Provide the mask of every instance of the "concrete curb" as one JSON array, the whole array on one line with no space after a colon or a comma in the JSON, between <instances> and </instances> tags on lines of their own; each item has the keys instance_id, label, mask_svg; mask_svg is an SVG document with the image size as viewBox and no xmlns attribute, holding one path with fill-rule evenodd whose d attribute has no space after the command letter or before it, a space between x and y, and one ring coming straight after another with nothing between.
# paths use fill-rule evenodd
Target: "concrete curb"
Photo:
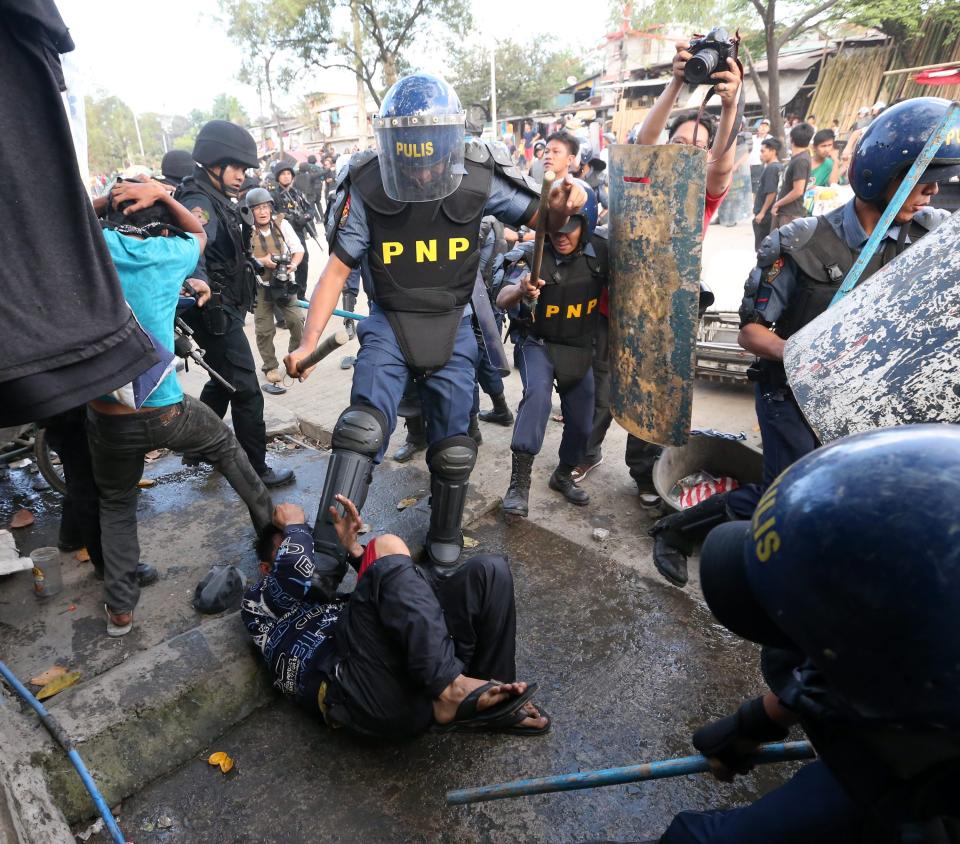
<instances>
[{"instance_id":1,"label":"concrete curb","mask_svg":"<svg viewBox=\"0 0 960 844\"><path fill-rule=\"evenodd\" d=\"M0 689L0 841L12 844L60 844L74 840L65 818L56 805L46 786L41 770L31 763L36 753L59 753L66 765L70 765L63 750L53 743L32 711L18 711L18 699ZM74 772L74 778L82 789L79 778Z\"/></svg>"},{"instance_id":2,"label":"concrete curb","mask_svg":"<svg viewBox=\"0 0 960 844\"><path fill-rule=\"evenodd\" d=\"M209 622L139 654L111 670L53 700L49 708L70 735L109 805L113 805L155 779L173 770L210 745L210 741L273 699L273 694L236 612ZM42 768L54 800L71 823L94 815L93 804L62 751L52 745L33 753L32 763Z\"/></svg>"}]
</instances>

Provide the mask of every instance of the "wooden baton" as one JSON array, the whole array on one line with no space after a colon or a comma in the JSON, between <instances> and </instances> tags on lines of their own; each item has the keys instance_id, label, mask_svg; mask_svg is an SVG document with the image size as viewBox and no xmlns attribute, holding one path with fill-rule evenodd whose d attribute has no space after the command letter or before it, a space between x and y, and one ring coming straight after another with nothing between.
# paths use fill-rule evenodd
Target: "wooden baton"
<instances>
[{"instance_id":1,"label":"wooden baton","mask_svg":"<svg viewBox=\"0 0 960 844\"><path fill-rule=\"evenodd\" d=\"M301 374L315 365L328 355L348 342L350 338L346 331L341 329L337 331L320 342L316 349L310 354L298 362L297 367L298 374Z\"/></svg>"},{"instance_id":2,"label":"wooden baton","mask_svg":"<svg viewBox=\"0 0 960 844\"><path fill-rule=\"evenodd\" d=\"M535 284L539 277L545 243L548 209L549 194L556 177L554 171L548 170L544 174L541 186L534 245L534 250L531 268L531 279ZM531 312L531 318L535 321L535 313ZM535 300L530 310L535 311Z\"/></svg>"}]
</instances>

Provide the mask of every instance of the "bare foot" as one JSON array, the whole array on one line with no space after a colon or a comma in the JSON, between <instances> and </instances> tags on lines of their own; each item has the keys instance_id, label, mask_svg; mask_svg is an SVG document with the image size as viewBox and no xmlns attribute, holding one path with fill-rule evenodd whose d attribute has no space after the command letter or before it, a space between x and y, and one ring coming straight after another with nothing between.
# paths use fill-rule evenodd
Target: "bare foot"
<instances>
[{"instance_id":1,"label":"bare foot","mask_svg":"<svg viewBox=\"0 0 960 844\"><path fill-rule=\"evenodd\" d=\"M533 702L528 702L522 706L522 711L529 716L515 726L537 729L544 729L550 721L546 717L542 716L536 706Z\"/></svg>"},{"instance_id":2,"label":"bare foot","mask_svg":"<svg viewBox=\"0 0 960 844\"><path fill-rule=\"evenodd\" d=\"M474 690L486 684L488 681L459 675L433 702L434 719L439 724L446 724L453 721L460 703ZM477 703L477 711L480 712L497 705L513 696L522 694L528 686L525 682L496 685L482 694Z\"/></svg>"}]
</instances>

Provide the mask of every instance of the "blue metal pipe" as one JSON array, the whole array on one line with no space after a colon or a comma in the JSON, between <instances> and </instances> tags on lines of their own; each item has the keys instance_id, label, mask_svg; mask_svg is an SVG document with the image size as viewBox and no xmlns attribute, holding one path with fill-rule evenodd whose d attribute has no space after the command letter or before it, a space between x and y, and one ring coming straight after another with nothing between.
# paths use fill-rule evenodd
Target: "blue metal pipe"
<instances>
[{"instance_id":1,"label":"blue metal pipe","mask_svg":"<svg viewBox=\"0 0 960 844\"><path fill-rule=\"evenodd\" d=\"M64 749L90 795L108 830L115 844L126 844L126 840L91 775L60 724L19 680L1 660L0 662L0 673L18 695L36 711L41 721L52 736Z\"/></svg>"},{"instance_id":2,"label":"blue metal pipe","mask_svg":"<svg viewBox=\"0 0 960 844\"><path fill-rule=\"evenodd\" d=\"M449 791L446 795L447 804L457 805L536 794L585 789L596 787L667 778L710 771L710 763L703 755L696 755L623 767L582 772L546 777L520 780L487 786ZM816 754L808 741L763 744L753 758L754 765L812 759Z\"/></svg>"},{"instance_id":3,"label":"blue metal pipe","mask_svg":"<svg viewBox=\"0 0 960 844\"><path fill-rule=\"evenodd\" d=\"M337 308L333 309L333 315L343 318L358 320L363 320L367 316ZM302 300L296 300L299 306L304 309L309 309L309 302Z\"/></svg>"},{"instance_id":4,"label":"blue metal pipe","mask_svg":"<svg viewBox=\"0 0 960 844\"><path fill-rule=\"evenodd\" d=\"M944 142L949 132L960 124L960 102L951 102L940 124L927 141L921 152L907 172L894 195L884 210L872 233L831 302L833 306L854 289L861 277L864 270L884 238L895 217L900 211L905 200Z\"/></svg>"}]
</instances>

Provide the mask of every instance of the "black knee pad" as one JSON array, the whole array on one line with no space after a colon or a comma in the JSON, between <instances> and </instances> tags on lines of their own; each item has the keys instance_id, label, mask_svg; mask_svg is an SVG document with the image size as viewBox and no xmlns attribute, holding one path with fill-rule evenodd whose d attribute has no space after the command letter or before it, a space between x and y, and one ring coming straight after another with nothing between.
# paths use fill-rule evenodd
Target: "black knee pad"
<instances>
[{"instance_id":1,"label":"black knee pad","mask_svg":"<svg viewBox=\"0 0 960 844\"><path fill-rule=\"evenodd\" d=\"M471 436L457 435L440 441L431 446L427 451L426 460L431 473L440 479L454 482L467 480L475 466L478 449L476 442Z\"/></svg>"},{"instance_id":2,"label":"black knee pad","mask_svg":"<svg viewBox=\"0 0 960 844\"><path fill-rule=\"evenodd\" d=\"M368 405L350 405L339 417L333 431L331 445L333 450L345 450L374 458L379 451L384 441L388 427L385 416L377 409Z\"/></svg>"}]
</instances>

